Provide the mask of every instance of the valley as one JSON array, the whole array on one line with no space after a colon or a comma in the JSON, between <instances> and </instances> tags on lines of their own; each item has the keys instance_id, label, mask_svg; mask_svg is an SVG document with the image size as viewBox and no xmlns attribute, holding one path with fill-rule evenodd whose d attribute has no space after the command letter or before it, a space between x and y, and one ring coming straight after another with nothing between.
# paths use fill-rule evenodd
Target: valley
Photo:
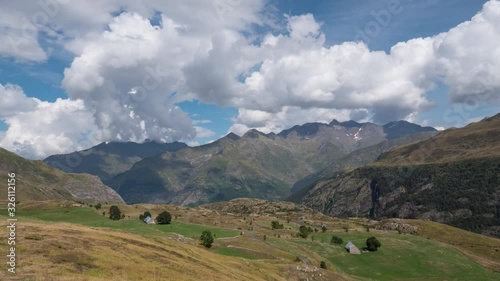
<instances>
[{"instance_id":1,"label":"valley","mask_svg":"<svg viewBox=\"0 0 500 281\"><path fill-rule=\"evenodd\" d=\"M10 172L16 172L17 196L17 269L22 280L36 280L38 275L63 280L313 280L500 280L500 248L498 211L500 114L460 128L441 132L402 121L380 126L371 123L343 122L333 121L329 124L313 123L293 127L278 134L264 134L253 129L242 136L230 134L212 143L191 148L182 143L164 144L148 142L143 144L125 143L101 144L88 150L50 157L43 161L28 160L2 149L0 168L5 176ZM169 212L171 224L146 224L143 220L147 213L155 222L163 211ZM67 170L53 164L78 158L81 163ZM369 251L368 238L376 239L381 246L375 251ZM356 246L360 254L350 254L344 247L349 241ZM208 231L214 240L204 247L203 233ZM112 207L119 210L118 216L111 220ZM7 241L1 241L0 245L7 247Z\"/></svg>"},{"instance_id":2,"label":"valley","mask_svg":"<svg viewBox=\"0 0 500 281\"><path fill-rule=\"evenodd\" d=\"M332 216L357 216L377 218L418 218L446 223L457 227L491 236L500 237L499 194L500 188L500 114L458 129L449 129L427 140L397 147L381 155L377 161L353 170L340 171L317 181L293 195L290 199Z\"/></svg>"},{"instance_id":3,"label":"valley","mask_svg":"<svg viewBox=\"0 0 500 281\"><path fill-rule=\"evenodd\" d=\"M90 206L74 207L60 207L69 204L64 201L29 201L20 204L19 217L19 271L28 281L31 276L50 276L59 280L191 280L195 279L224 280L303 280L428 280L433 278L460 280L498 280L500 276L500 240L479 235L436 223L416 220L396 220L372 221L365 219L341 219L329 217L302 206L287 202L274 202L252 199L237 199L230 201L194 207L143 204L118 206L125 215L124 219L114 221L102 215L102 211L108 213L110 205L104 205L98 210ZM376 252L364 252L360 255L350 255L342 246L350 240L362 248L367 237L376 236L383 246ZM172 213L173 223L166 225L147 225L138 219L139 214L148 210L154 217L164 209ZM200 245L199 236L203 230L211 230L216 240L209 250ZM301 224L318 229L306 238L295 237ZM345 243L337 246L330 243L332 235L342 238ZM278 221L284 225L283 229L271 229L271 221ZM319 268L322 261L326 263L327 269ZM396 225L400 230L390 228ZM324 224L326 231L320 230Z\"/></svg>"}]
</instances>

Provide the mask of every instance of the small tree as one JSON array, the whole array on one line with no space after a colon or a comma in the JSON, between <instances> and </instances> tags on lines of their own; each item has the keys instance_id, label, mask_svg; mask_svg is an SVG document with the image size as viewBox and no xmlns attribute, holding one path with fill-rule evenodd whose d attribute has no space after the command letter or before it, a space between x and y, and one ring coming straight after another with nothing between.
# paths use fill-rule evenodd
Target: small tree
<instances>
[{"instance_id":1,"label":"small tree","mask_svg":"<svg viewBox=\"0 0 500 281\"><path fill-rule=\"evenodd\" d=\"M343 239L337 236L333 235L331 239L330 243L335 245L339 245L343 244Z\"/></svg>"},{"instance_id":2,"label":"small tree","mask_svg":"<svg viewBox=\"0 0 500 281\"><path fill-rule=\"evenodd\" d=\"M284 227L284 225L279 223L278 221L272 221L271 224L271 226L273 230L276 229L283 229Z\"/></svg>"},{"instance_id":3,"label":"small tree","mask_svg":"<svg viewBox=\"0 0 500 281\"><path fill-rule=\"evenodd\" d=\"M325 261L321 261L320 266L322 269L327 269L326 262Z\"/></svg>"},{"instance_id":4,"label":"small tree","mask_svg":"<svg viewBox=\"0 0 500 281\"><path fill-rule=\"evenodd\" d=\"M303 238L307 238L309 234L313 233L313 229L312 231L311 227L307 227L303 225L299 227L299 236Z\"/></svg>"},{"instance_id":5,"label":"small tree","mask_svg":"<svg viewBox=\"0 0 500 281\"><path fill-rule=\"evenodd\" d=\"M120 220L121 218L121 212L119 208L116 206L114 205L110 207L109 214L109 218L113 220Z\"/></svg>"},{"instance_id":6,"label":"small tree","mask_svg":"<svg viewBox=\"0 0 500 281\"><path fill-rule=\"evenodd\" d=\"M156 222L159 224L170 224L171 222L171 214L167 211L163 211L163 212L159 214L156 218Z\"/></svg>"},{"instance_id":7,"label":"small tree","mask_svg":"<svg viewBox=\"0 0 500 281\"><path fill-rule=\"evenodd\" d=\"M149 217L147 216L152 217L151 213L149 211L145 211L144 214L144 218Z\"/></svg>"},{"instance_id":8,"label":"small tree","mask_svg":"<svg viewBox=\"0 0 500 281\"><path fill-rule=\"evenodd\" d=\"M139 218L142 222L145 218L143 214L140 214Z\"/></svg>"},{"instance_id":9,"label":"small tree","mask_svg":"<svg viewBox=\"0 0 500 281\"><path fill-rule=\"evenodd\" d=\"M212 245L214 241L214 239L211 232L207 230L206 230L204 231L203 231L200 237L200 238L202 245L206 247L207 248L211 248Z\"/></svg>"},{"instance_id":10,"label":"small tree","mask_svg":"<svg viewBox=\"0 0 500 281\"><path fill-rule=\"evenodd\" d=\"M324 234L327 230L327 228L324 224L322 227L322 231Z\"/></svg>"},{"instance_id":11,"label":"small tree","mask_svg":"<svg viewBox=\"0 0 500 281\"><path fill-rule=\"evenodd\" d=\"M379 242L377 238L373 237L371 237L367 239L366 244L368 250L373 252L378 250L379 247L381 247L381 243Z\"/></svg>"},{"instance_id":12,"label":"small tree","mask_svg":"<svg viewBox=\"0 0 500 281\"><path fill-rule=\"evenodd\" d=\"M98 210L103 206L99 203L94 206L96 209L97 210Z\"/></svg>"}]
</instances>

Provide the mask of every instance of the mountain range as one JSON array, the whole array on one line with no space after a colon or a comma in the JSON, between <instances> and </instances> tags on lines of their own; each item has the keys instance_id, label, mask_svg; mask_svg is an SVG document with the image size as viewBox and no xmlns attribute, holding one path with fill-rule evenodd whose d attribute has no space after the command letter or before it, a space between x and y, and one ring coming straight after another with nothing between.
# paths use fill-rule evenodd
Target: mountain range
<instances>
[{"instance_id":1,"label":"mountain range","mask_svg":"<svg viewBox=\"0 0 500 281\"><path fill-rule=\"evenodd\" d=\"M231 133L214 142L196 147L177 142L168 144L155 142L135 143L103 143L86 150L68 154L51 156L43 161L30 161L4 150L0 150L0 168L5 176L8 172L18 172L23 183L20 200L36 200L67 199L88 202L166 203L180 205L198 205L246 197L271 200L289 200L332 216L366 216L374 218L417 218L434 220L492 236L500 236L500 215L498 199L500 192L500 114L462 128L446 130L442 132L403 121L393 122L382 126L371 123L341 122L334 120L328 124L310 123L295 126L279 133L266 134L253 129L241 136Z\"/></svg>"},{"instance_id":2,"label":"mountain range","mask_svg":"<svg viewBox=\"0 0 500 281\"><path fill-rule=\"evenodd\" d=\"M278 134L265 134L256 130L251 130L241 136L231 133L212 143L196 147L185 147L175 151L170 151L136 162L132 168L108 181L105 182L117 191L127 203L169 203L181 205L196 205L242 197L276 200L284 199L291 194L291 188L295 182L313 173L320 171L352 152L403 136L414 133L435 132L433 128L420 126L401 121L382 126L371 123L359 123L352 121L342 123L335 120L329 124L311 123L293 127Z\"/></svg>"},{"instance_id":3,"label":"mountain range","mask_svg":"<svg viewBox=\"0 0 500 281\"><path fill-rule=\"evenodd\" d=\"M374 218L417 218L434 220L469 230L493 236L500 236L500 114L462 128L447 130L427 140L397 147L381 155L377 161L353 170L339 171L313 183L288 198L331 216L370 216Z\"/></svg>"},{"instance_id":4,"label":"mountain range","mask_svg":"<svg viewBox=\"0 0 500 281\"><path fill-rule=\"evenodd\" d=\"M60 169L66 172L77 173L86 173L96 175L104 182L129 169L138 161L148 157L154 156L167 151L174 151L187 146L185 143L178 142L168 143L160 143L152 141L147 141L143 143L125 142L115 142L103 143L88 149L67 154L55 155L49 157L44 160L47 164Z\"/></svg>"}]
</instances>

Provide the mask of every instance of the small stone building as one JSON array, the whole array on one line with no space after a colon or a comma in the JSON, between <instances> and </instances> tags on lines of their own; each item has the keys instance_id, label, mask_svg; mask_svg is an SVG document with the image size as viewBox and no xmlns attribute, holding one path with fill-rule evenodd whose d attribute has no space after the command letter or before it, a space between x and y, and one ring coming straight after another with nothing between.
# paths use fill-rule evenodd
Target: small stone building
<instances>
[{"instance_id":1,"label":"small stone building","mask_svg":"<svg viewBox=\"0 0 500 281\"><path fill-rule=\"evenodd\" d=\"M351 254L361 254L361 251L350 241L346 244L345 249Z\"/></svg>"},{"instance_id":2,"label":"small stone building","mask_svg":"<svg viewBox=\"0 0 500 281\"><path fill-rule=\"evenodd\" d=\"M147 216L144 220L145 223L148 224L155 224L154 218L153 220L150 216Z\"/></svg>"}]
</instances>

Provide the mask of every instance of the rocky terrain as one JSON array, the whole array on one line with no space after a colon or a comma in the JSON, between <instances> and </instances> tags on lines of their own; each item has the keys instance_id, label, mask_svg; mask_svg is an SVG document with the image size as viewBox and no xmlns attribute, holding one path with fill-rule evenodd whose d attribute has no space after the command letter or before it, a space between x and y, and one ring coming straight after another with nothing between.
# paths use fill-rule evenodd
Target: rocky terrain
<instances>
[{"instance_id":1,"label":"rocky terrain","mask_svg":"<svg viewBox=\"0 0 500 281\"><path fill-rule=\"evenodd\" d=\"M353 151L369 147L394 138L415 133L436 132L433 128L423 127L403 121L391 123L383 127L372 123L340 122L334 120L330 124L310 123L294 127L277 134L265 134L256 130L250 130L241 137L232 133L210 144L192 148L188 147L172 152L166 152L154 157L147 158L134 164L131 169L106 182L112 187L129 203L147 202L152 203L169 203L181 205L193 205L228 200L240 197L280 200L290 195L291 186L299 180L309 175L320 171Z\"/></svg>"},{"instance_id":2,"label":"rocky terrain","mask_svg":"<svg viewBox=\"0 0 500 281\"><path fill-rule=\"evenodd\" d=\"M316 183L291 198L312 208L333 216L367 216L377 218L421 218L442 222L465 229L493 236L500 236L500 205L499 201L500 187L500 119L498 115L459 129L451 129L427 140L396 148L381 155L378 161L351 171L340 172Z\"/></svg>"},{"instance_id":3,"label":"rocky terrain","mask_svg":"<svg viewBox=\"0 0 500 281\"><path fill-rule=\"evenodd\" d=\"M122 198L112 189L101 182L97 176L86 174L71 174L63 172L47 165L41 161L33 161L27 160L15 154L0 148L0 181L7 183L7 173L15 173L16 185L16 200L20 201L31 200L46 200L63 199L93 203L123 203ZM7 199L7 188L0 189L0 197Z\"/></svg>"}]
</instances>

